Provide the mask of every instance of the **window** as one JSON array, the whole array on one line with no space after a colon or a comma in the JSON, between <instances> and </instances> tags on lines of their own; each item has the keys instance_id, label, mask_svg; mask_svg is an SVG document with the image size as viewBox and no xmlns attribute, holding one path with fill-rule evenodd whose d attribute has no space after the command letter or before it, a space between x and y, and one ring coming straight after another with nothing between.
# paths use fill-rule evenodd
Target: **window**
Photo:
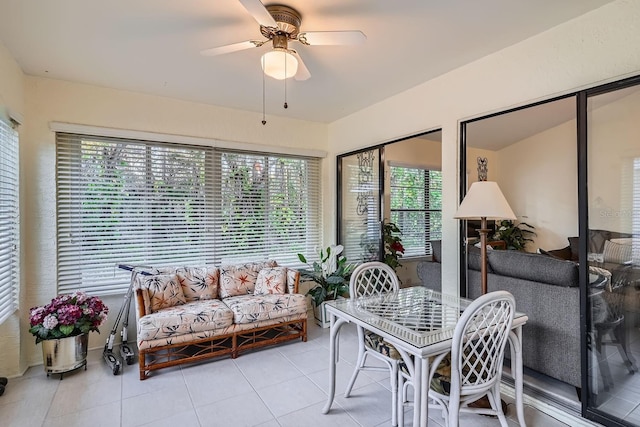
<instances>
[{"instance_id":1,"label":"window","mask_svg":"<svg viewBox=\"0 0 640 427\"><path fill-rule=\"evenodd\" d=\"M88 292L104 294L122 292L128 284L127 278L113 273L119 263L142 265L216 265L229 262L271 258L284 265L299 264L297 253L310 253L320 240L320 161L315 158L231 150L204 146L186 145L61 133L57 133L58 286L60 291L84 290Z\"/></svg>"},{"instance_id":2,"label":"window","mask_svg":"<svg viewBox=\"0 0 640 427\"><path fill-rule=\"evenodd\" d=\"M0 323L7 319L17 309L19 282L19 204L18 133L12 126L0 120Z\"/></svg>"},{"instance_id":3,"label":"window","mask_svg":"<svg viewBox=\"0 0 640 427\"><path fill-rule=\"evenodd\" d=\"M441 240L442 231L441 212L442 190L442 178L441 171L409 167L391 166L390 204L391 212L391 221L397 225L402 232L402 242L405 249L404 257L431 255L431 250L430 240Z\"/></svg>"}]
</instances>

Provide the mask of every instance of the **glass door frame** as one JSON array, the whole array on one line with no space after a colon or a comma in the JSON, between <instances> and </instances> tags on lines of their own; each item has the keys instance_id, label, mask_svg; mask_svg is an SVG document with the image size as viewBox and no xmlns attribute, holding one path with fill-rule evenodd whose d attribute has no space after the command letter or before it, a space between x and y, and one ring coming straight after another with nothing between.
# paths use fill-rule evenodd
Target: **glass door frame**
<instances>
[{"instance_id":1,"label":"glass door frame","mask_svg":"<svg viewBox=\"0 0 640 427\"><path fill-rule=\"evenodd\" d=\"M337 244L343 244L343 239L341 221L343 213L342 199L343 193L343 188L342 175L343 171L342 162L343 158L378 149L380 154L378 167L379 185L380 192L377 196L380 215L378 219L380 232L379 237L379 260L384 259L384 247L382 233L382 228L385 209L384 202L386 194L389 190L385 187L385 178L384 174L385 168L385 146L395 143L427 135L438 132L442 132L442 128L435 128L433 129L372 146L337 155L336 158L336 186L337 202L336 213L337 217L336 226L336 234Z\"/></svg>"},{"instance_id":2,"label":"glass door frame","mask_svg":"<svg viewBox=\"0 0 640 427\"><path fill-rule=\"evenodd\" d=\"M640 85L640 76L636 76L577 92L578 183L579 223L579 270L581 319L581 336L582 340L581 349L582 381L582 416L605 425L622 427L631 425L609 417L607 412L601 411L590 406L592 390L590 389L589 364L589 352L587 346L587 336L591 331L589 326L591 322L591 312L589 308L587 286L589 279L588 258L589 236L589 220L588 167L588 102L589 98L627 88Z\"/></svg>"},{"instance_id":3,"label":"glass door frame","mask_svg":"<svg viewBox=\"0 0 640 427\"><path fill-rule=\"evenodd\" d=\"M589 400L590 388L588 370L589 366L588 361L587 335L590 330L591 315L588 302L588 244L589 234L588 211L588 171L587 158L588 117L587 104L588 98L602 94L634 86L640 85L640 75L570 93L549 99L460 122L459 135L459 204L464 197L467 189L467 157L466 152L467 124L483 119L554 101L571 97L576 97L577 147L576 160L578 164L578 221L579 243L579 278L580 292L581 376L582 386L581 413L582 417L605 425L625 427L630 425L612 418L606 413L589 406ZM466 283L467 267L465 252L465 243L466 229L465 222L461 220L459 245L460 251L460 292L462 296L467 295Z\"/></svg>"}]
</instances>

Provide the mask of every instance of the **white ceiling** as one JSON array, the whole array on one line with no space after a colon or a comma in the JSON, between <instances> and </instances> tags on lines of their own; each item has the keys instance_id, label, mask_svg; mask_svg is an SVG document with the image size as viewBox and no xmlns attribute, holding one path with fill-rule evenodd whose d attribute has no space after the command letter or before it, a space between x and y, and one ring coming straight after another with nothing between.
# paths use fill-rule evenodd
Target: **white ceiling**
<instances>
[{"instance_id":1,"label":"white ceiling","mask_svg":"<svg viewBox=\"0 0 640 427\"><path fill-rule=\"evenodd\" d=\"M237 0L0 0L0 39L26 74L84 83L258 112L262 109L262 79L259 57L269 46L214 57L204 57L198 53L204 49L261 37L258 25ZM486 55L516 43L603 5L612 0L398 0L284 0L280 2L297 9L302 14L302 31L361 30L367 35L366 44L357 46L295 46L312 74L307 81L287 80L288 110L283 109L284 83L266 78L267 114L321 122L333 121Z\"/></svg>"}]
</instances>

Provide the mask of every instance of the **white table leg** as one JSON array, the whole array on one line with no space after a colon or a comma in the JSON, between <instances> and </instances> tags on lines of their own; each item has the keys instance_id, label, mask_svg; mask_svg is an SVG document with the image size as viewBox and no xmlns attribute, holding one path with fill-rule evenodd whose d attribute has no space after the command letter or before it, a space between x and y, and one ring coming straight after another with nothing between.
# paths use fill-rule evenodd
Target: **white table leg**
<instances>
[{"instance_id":1,"label":"white table leg","mask_svg":"<svg viewBox=\"0 0 640 427\"><path fill-rule=\"evenodd\" d=\"M415 369L415 372L413 380L414 388L414 411L413 426L427 427L428 422L428 395L429 381L424 381L425 377L428 377L429 369L429 361L427 357L423 358L417 358L414 365Z\"/></svg>"},{"instance_id":2,"label":"white table leg","mask_svg":"<svg viewBox=\"0 0 640 427\"><path fill-rule=\"evenodd\" d=\"M522 350L522 326L519 327L509 333L509 338L511 350L511 368L514 379L515 393L515 403L518 421L521 427L526 427L524 416L523 393L523 373Z\"/></svg>"},{"instance_id":3,"label":"white table leg","mask_svg":"<svg viewBox=\"0 0 640 427\"><path fill-rule=\"evenodd\" d=\"M336 367L338 351L338 334L341 327L346 321L343 319L338 319L335 315L331 314L330 339L330 380L329 385L330 389L327 401L322 411L324 415L329 412L335 396L335 389Z\"/></svg>"}]
</instances>

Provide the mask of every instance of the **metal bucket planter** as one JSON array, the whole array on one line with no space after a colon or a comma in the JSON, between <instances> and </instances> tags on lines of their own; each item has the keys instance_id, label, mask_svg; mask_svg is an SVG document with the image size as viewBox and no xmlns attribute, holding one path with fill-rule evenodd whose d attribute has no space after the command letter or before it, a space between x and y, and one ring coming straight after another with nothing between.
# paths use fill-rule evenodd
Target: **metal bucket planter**
<instances>
[{"instance_id":1,"label":"metal bucket planter","mask_svg":"<svg viewBox=\"0 0 640 427\"><path fill-rule=\"evenodd\" d=\"M325 302L323 302L318 306L313 306L315 322L322 328L326 328L330 327L330 317L326 311Z\"/></svg>"},{"instance_id":2,"label":"metal bucket planter","mask_svg":"<svg viewBox=\"0 0 640 427\"><path fill-rule=\"evenodd\" d=\"M84 366L86 371L86 361L88 345L88 334L84 334L57 339L42 340L42 348L44 367L47 376L52 373L57 374L61 374L60 380L64 373L77 369Z\"/></svg>"}]
</instances>

